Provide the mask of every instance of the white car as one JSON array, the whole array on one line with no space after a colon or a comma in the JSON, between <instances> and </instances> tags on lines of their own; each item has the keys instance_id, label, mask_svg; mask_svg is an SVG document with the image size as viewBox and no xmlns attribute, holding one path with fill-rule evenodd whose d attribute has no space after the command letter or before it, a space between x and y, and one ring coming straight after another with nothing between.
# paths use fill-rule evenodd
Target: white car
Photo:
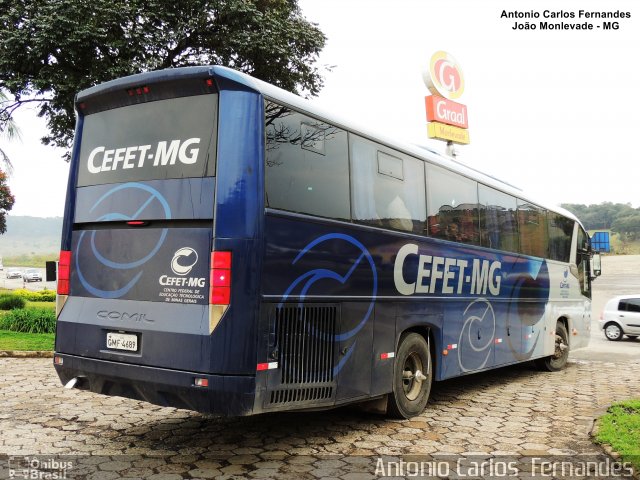
<instances>
[{"instance_id":1,"label":"white car","mask_svg":"<svg viewBox=\"0 0 640 480\"><path fill-rule=\"evenodd\" d=\"M8 268L6 272L6 279L22 278L22 272L20 269L16 268Z\"/></svg>"},{"instance_id":2,"label":"white car","mask_svg":"<svg viewBox=\"0 0 640 480\"><path fill-rule=\"evenodd\" d=\"M42 282L43 278L41 272L37 269L26 269L23 275L23 278L25 282L35 282L39 281Z\"/></svg>"},{"instance_id":3,"label":"white car","mask_svg":"<svg viewBox=\"0 0 640 480\"><path fill-rule=\"evenodd\" d=\"M636 295L625 295L614 297L607 302L601 315L599 320L600 326L608 340L615 341L620 340L625 335L633 339L637 338L640 334L640 294Z\"/></svg>"}]
</instances>

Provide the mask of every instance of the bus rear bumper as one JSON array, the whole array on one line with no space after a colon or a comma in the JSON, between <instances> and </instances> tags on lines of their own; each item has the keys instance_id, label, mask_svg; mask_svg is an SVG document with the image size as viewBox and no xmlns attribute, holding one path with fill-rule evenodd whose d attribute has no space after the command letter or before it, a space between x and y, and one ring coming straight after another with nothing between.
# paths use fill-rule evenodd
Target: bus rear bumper
<instances>
[{"instance_id":1,"label":"bus rear bumper","mask_svg":"<svg viewBox=\"0 0 640 480\"><path fill-rule=\"evenodd\" d=\"M124 397L164 406L194 410L205 413L229 416L237 416L252 415L255 396L255 376L213 375L130 364L56 353L54 365L61 382L65 385L74 378L78 379L74 387L79 389L107 395ZM195 386L195 378L207 380L208 386Z\"/></svg>"}]
</instances>

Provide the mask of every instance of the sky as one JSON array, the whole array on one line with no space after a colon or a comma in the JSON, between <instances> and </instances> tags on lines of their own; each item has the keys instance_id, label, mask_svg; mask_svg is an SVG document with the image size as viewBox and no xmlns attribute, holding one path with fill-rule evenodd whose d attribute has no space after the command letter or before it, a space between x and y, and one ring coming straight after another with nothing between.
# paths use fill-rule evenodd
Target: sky
<instances>
[{"instance_id":1,"label":"sky","mask_svg":"<svg viewBox=\"0 0 640 480\"><path fill-rule=\"evenodd\" d=\"M331 71L324 70L325 86L313 103L400 140L423 144L444 152L444 142L428 139L424 97L429 94L421 75L432 54L442 49L457 58L465 77L465 92L457 101L468 106L470 145L457 147L459 161L511 183L552 204L618 202L640 207L640 159L636 140L640 125L636 109L640 107L640 58L636 52L640 41L640 5L628 0L601 1L446 0L298 0L304 16L318 25L328 39L318 64L332 66ZM62 151L41 145L39 140L46 132L43 119L38 119L32 110L23 109L15 116L22 133L22 141L0 142L14 163L14 173L8 181L17 201L10 215L62 216L69 165L61 159ZM630 12L631 18L620 19L619 30L575 30L541 31L539 21L561 22L543 17L545 10L578 14L579 10ZM537 12L541 18L518 20L537 24L537 30L513 30L516 19L501 18L502 11ZM601 25L602 20L566 19L565 23Z\"/></svg>"}]
</instances>

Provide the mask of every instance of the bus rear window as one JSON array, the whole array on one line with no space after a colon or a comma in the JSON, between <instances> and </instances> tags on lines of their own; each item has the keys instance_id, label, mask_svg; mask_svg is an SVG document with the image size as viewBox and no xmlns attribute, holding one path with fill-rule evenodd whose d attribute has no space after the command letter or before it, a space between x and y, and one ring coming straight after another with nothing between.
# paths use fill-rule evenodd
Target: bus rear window
<instances>
[{"instance_id":1,"label":"bus rear window","mask_svg":"<svg viewBox=\"0 0 640 480\"><path fill-rule=\"evenodd\" d=\"M215 172L215 155L218 94L209 94L167 99L127 106L85 115L82 130L78 179L77 187L133 181L213 176Z\"/></svg>"}]
</instances>

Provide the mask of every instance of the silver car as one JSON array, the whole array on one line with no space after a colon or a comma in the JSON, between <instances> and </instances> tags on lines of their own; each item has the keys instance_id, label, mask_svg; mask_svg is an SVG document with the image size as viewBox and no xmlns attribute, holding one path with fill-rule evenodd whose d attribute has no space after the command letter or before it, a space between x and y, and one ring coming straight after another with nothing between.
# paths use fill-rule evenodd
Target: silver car
<instances>
[{"instance_id":1,"label":"silver car","mask_svg":"<svg viewBox=\"0 0 640 480\"><path fill-rule=\"evenodd\" d=\"M22 272L20 269L16 268L8 268L6 272L6 279L22 278Z\"/></svg>"},{"instance_id":2,"label":"silver car","mask_svg":"<svg viewBox=\"0 0 640 480\"><path fill-rule=\"evenodd\" d=\"M602 313L599 321L600 327L609 341L619 341L625 334L630 338L634 339L640 336L640 294L636 295L623 295L615 297L607 302Z\"/></svg>"},{"instance_id":3,"label":"silver car","mask_svg":"<svg viewBox=\"0 0 640 480\"><path fill-rule=\"evenodd\" d=\"M41 272L37 269L26 269L23 275L23 279L27 282L35 282L39 281L42 282L43 278Z\"/></svg>"}]
</instances>

